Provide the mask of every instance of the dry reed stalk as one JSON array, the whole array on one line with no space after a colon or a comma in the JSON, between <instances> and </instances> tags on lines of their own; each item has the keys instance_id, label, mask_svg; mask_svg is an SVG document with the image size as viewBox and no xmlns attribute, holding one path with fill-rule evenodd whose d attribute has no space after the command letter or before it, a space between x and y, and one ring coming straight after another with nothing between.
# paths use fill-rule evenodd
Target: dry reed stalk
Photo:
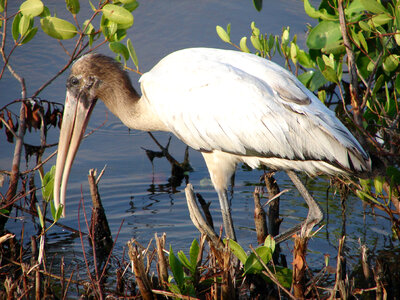
<instances>
[{"instance_id":1,"label":"dry reed stalk","mask_svg":"<svg viewBox=\"0 0 400 300\"><path fill-rule=\"evenodd\" d=\"M157 263L157 270L160 283L163 289L167 288L168 278L168 264L164 254L166 236L165 232L161 237L158 237L156 232L155 237L157 252L157 258L158 256Z\"/></svg>"},{"instance_id":2,"label":"dry reed stalk","mask_svg":"<svg viewBox=\"0 0 400 300\"><path fill-rule=\"evenodd\" d=\"M329 299L332 300L332 299L336 299L336 292L339 291L341 300L342 299L347 299L347 294L345 290L345 283L343 279L342 273L342 260L344 259L343 254L343 249L345 237L344 235L339 241L337 259L336 274L336 278L334 287L332 291Z\"/></svg>"},{"instance_id":3,"label":"dry reed stalk","mask_svg":"<svg viewBox=\"0 0 400 300\"><path fill-rule=\"evenodd\" d=\"M136 282L139 288L141 295L144 300L152 300L156 299L156 298L152 291L152 287L148 275L145 270L144 262L142 252L135 244L135 240L133 238L128 244L129 251L128 252L132 264L134 275L135 273Z\"/></svg>"}]
</instances>

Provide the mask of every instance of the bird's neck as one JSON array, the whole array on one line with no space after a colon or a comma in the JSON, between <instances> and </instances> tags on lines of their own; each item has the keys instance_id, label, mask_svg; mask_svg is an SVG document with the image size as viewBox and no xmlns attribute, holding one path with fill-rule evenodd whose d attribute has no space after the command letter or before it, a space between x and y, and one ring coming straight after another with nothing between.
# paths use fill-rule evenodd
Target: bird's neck
<instances>
[{"instance_id":1,"label":"bird's neck","mask_svg":"<svg viewBox=\"0 0 400 300\"><path fill-rule=\"evenodd\" d=\"M146 131L168 131L168 129L158 116L150 104L149 100L144 96L140 97L138 93L134 89L129 82L122 88L113 88L108 90L107 94L103 96L103 101L111 112L116 116L129 128Z\"/></svg>"}]
</instances>

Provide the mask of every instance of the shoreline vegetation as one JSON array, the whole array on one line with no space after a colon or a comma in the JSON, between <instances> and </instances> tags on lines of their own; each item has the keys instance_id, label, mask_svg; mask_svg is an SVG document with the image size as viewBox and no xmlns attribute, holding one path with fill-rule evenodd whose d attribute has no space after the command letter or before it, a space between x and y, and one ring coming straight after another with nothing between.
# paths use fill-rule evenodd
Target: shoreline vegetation
<instances>
[{"instance_id":1,"label":"shoreline vegetation","mask_svg":"<svg viewBox=\"0 0 400 300\"><path fill-rule=\"evenodd\" d=\"M167 246L167 236L154 234L146 246L133 239L128 242L121 257L115 255L119 232L112 236L97 187L103 174L90 169L88 179L92 201L91 211L87 210L81 195L77 228L62 225L62 207L55 209L52 198L54 171L48 162L56 153L46 139L48 131L61 127L63 104L38 98L40 93L71 66L74 61L85 53L96 51L107 45L126 70L141 74L138 57L126 31L133 26L135 10L139 4L136 0L102 1L92 6L91 16L83 22L79 22L80 4L79 0L66 0L66 9L71 18L67 21L50 11L41 0L25 0L15 12L8 8L8 0L0 0L1 81L7 71L20 83L21 99L9 99L0 106L0 141L15 145L9 170L0 170L1 184L8 185L7 192L0 195L0 299L66 299L70 298L95 299L279 299L337 299L400 299L399 247L400 225L400 76L400 1L354 0L321 0L318 7L312 6L309 0L304 0L304 9L307 15L317 21L316 26L307 25L307 49L299 48L296 35L291 36L289 27L284 27L280 36L265 33L252 21L248 35L236 43L231 37L231 24L216 27L216 35L239 51L251 52L268 60L278 56L284 59L285 67L290 71L326 105L334 111L370 154L373 161L373 177L365 179L335 177L330 179L330 186L340 197L340 208L345 220L346 200L350 194L356 195L362 206L370 208L391 223L390 242L385 248L375 249L361 241L355 265L348 262L345 221L336 243L337 257L321 257L321 269L307 265L308 242L313 235L294 235L290 258L286 256L272 237L278 235L281 221L279 214L279 199L287 190L280 190L272 172L265 172L254 191L255 247L228 240L214 227L208 203L187 185L185 191L192 221L199 230L197 237L185 250ZM40 29L65 50L66 63L31 95L27 95L26 80L13 66L13 54L33 40ZM69 261L64 257L47 257L46 246L55 228L62 228L81 240L82 255ZM166 158L171 165L171 187L187 184L191 169L188 151L182 162L177 161L166 146L161 145L154 136L150 135L160 151L144 149L151 162L156 158ZM21 222L22 232L8 232L6 224L11 220ZM32 132L39 133L40 138L35 145L27 144L25 137ZM35 167L23 170L21 160L36 160ZM255 9L264 14L262 0L253 0ZM26 226L35 226L29 232L39 229L35 234L25 235ZM67 39L75 42L71 49L63 44ZM42 182L38 183L33 180L38 173ZM79 223L83 215L86 224Z\"/></svg>"}]
</instances>

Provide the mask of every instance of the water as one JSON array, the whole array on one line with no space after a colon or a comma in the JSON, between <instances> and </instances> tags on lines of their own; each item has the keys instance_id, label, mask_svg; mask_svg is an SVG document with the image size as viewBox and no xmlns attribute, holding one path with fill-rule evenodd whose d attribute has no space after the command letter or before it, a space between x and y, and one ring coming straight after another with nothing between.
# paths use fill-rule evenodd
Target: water
<instances>
[{"instance_id":1,"label":"water","mask_svg":"<svg viewBox=\"0 0 400 300\"><path fill-rule=\"evenodd\" d=\"M182 187L175 193L163 191L170 174L170 166L166 159L156 159L153 168L142 148L159 150L147 133L130 131L106 109L99 100L89 124L89 129L97 128L107 118L107 123L82 143L75 161L69 183L67 203L67 217L60 222L78 229L78 205L81 198L85 200L86 210L90 211L90 199L87 181L88 170L92 168L102 169L107 164L106 171L98 187L114 238L123 222L114 254L120 257L127 241L134 237L144 245L157 233L167 232L167 244L172 244L174 249L187 251L193 239L200 236L190 220ZM238 43L241 37L250 33L250 24L253 20L262 31L280 35L283 26L291 26L291 34L298 34L300 45L304 45L306 22L314 22L304 14L301 1L266 1L261 13L256 12L249 1L172 1L150 0L141 2L135 13L135 24L129 35L137 52L141 72L148 70L167 54L178 49L197 46L224 48L233 48L219 40L215 30L216 25L232 24L232 40ZM327 216L324 228L310 241L308 263L312 268L321 269L324 263L324 253L336 258L337 239L341 236L343 219L339 196L328 190L329 182L325 179L308 180L308 187L323 208ZM66 62L66 56L55 40L48 39L41 33L45 41L37 39L17 50L10 63L26 78L29 96ZM347 209L345 213L349 258L354 257L352 264L357 262L359 239L371 248L383 249L390 244L390 223L382 217L374 215L369 207L364 208L361 201L351 196L347 201ZM238 240L245 247L256 242L253 218L253 187L248 185L258 183L260 171L247 172L238 168L232 204L232 212ZM304 219L307 213L306 205L284 173L277 173L276 177L281 189L290 188L290 192L281 196L281 213L284 220L280 229L285 229ZM200 154L190 150L190 161L194 170L190 175L190 181L194 187L207 201L212 200L211 212L217 229L221 224L217 196L209 182L207 170ZM47 243L48 257L63 255L71 261L82 261L80 238L60 228L52 228ZM1 106L21 96L18 83L7 73L0 82L0 96ZM64 102L66 73L39 95L45 100ZM2 133L1 140L0 169L10 169L13 145L7 143ZM169 152L179 161L183 160L185 145L173 136ZM25 236L38 230L38 224L33 224L29 216L25 216ZM6 228L18 235L23 222L10 220ZM48 6L59 15L63 17L64 3L55 4L50 2ZM39 134L32 133L27 135L26 143L39 144ZM55 143L58 139L58 130L50 130L47 143ZM155 133L156 138L165 146L170 135L165 133ZM292 242L286 242L282 247L290 262ZM134 85L138 89L138 75L130 74ZM56 162L53 158L45 168L46 172ZM106 46L98 51L112 56ZM153 183L157 187L154 193L148 192ZM23 1L13 1L10 6L18 6ZM81 213L80 220L83 229L84 219ZM0 189L5 194L7 184ZM46 152L45 157L51 153L52 149Z\"/></svg>"}]
</instances>

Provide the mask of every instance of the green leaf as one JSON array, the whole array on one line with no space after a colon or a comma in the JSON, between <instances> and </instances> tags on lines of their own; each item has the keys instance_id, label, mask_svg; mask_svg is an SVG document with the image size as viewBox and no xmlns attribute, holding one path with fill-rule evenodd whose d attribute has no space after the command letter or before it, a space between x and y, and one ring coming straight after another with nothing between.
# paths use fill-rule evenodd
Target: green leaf
<instances>
[{"instance_id":1,"label":"green leaf","mask_svg":"<svg viewBox=\"0 0 400 300\"><path fill-rule=\"evenodd\" d=\"M6 209L0 209L0 213L7 215L11 212L10 211Z\"/></svg>"},{"instance_id":2,"label":"green leaf","mask_svg":"<svg viewBox=\"0 0 400 300\"><path fill-rule=\"evenodd\" d=\"M286 46L288 44L290 35L290 31L289 27L285 28L284 27L283 32L281 37L281 41L282 45Z\"/></svg>"},{"instance_id":3,"label":"green leaf","mask_svg":"<svg viewBox=\"0 0 400 300\"><path fill-rule=\"evenodd\" d=\"M396 92L400 94L400 74L397 74L395 81L395 86Z\"/></svg>"},{"instance_id":4,"label":"green leaf","mask_svg":"<svg viewBox=\"0 0 400 300\"><path fill-rule=\"evenodd\" d=\"M90 4L92 10L95 12L97 11L96 7L94 6L90 0L89 0L89 4Z\"/></svg>"},{"instance_id":5,"label":"green leaf","mask_svg":"<svg viewBox=\"0 0 400 300\"><path fill-rule=\"evenodd\" d=\"M216 26L216 31L221 40L227 43L231 43L229 34L225 31L225 29L220 26Z\"/></svg>"},{"instance_id":6,"label":"green leaf","mask_svg":"<svg viewBox=\"0 0 400 300\"><path fill-rule=\"evenodd\" d=\"M350 22L355 22L355 20L351 17L354 15L360 16L364 15L361 13L365 10L360 0L354 0L353 2L352 0L347 8L345 8L345 14L348 19L352 21Z\"/></svg>"},{"instance_id":7,"label":"green leaf","mask_svg":"<svg viewBox=\"0 0 400 300\"><path fill-rule=\"evenodd\" d=\"M359 25L362 30L367 31L371 31L371 28L368 23L363 21L359 21Z\"/></svg>"},{"instance_id":8,"label":"green leaf","mask_svg":"<svg viewBox=\"0 0 400 300\"><path fill-rule=\"evenodd\" d=\"M260 33L260 31L256 26L254 21L251 23L252 35L254 35L258 37L259 37Z\"/></svg>"},{"instance_id":9,"label":"green leaf","mask_svg":"<svg viewBox=\"0 0 400 300\"><path fill-rule=\"evenodd\" d=\"M271 249L272 253L275 251L276 242L275 242L274 238L270 235L268 235L265 240L264 242L264 246L265 246Z\"/></svg>"},{"instance_id":10,"label":"green leaf","mask_svg":"<svg viewBox=\"0 0 400 300\"><path fill-rule=\"evenodd\" d=\"M19 24L22 17L22 14L20 13L18 13L14 18L12 25L12 36L15 41L18 39L19 35Z\"/></svg>"},{"instance_id":11,"label":"green leaf","mask_svg":"<svg viewBox=\"0 0 400 300\"><path fill-rule=\"evenodd\" d=\"M41 210L39 204L36 204L37 208L37 211L39 219L40 224L43 229L44 227L44 218Z\"/></svg>"},{"instance_id":12,"label":"green leaf","mask_svg":"<svg viewBox=\"0 0 400 300\"><path fill-rule=\"evenodd\" d=\"M128 3L126 3L122 6L130 12L134 11L139 5L139 3L135 0Z\"/></svg>"},{"instance_id":13,"label":"green leaf","mask_svg":"<svg viewBox=\"0 0 400 300\"><path fill-rule=\"evenodd\" d=\"M128 39L127 42L127 48L130 56L137 69L139 68L138 65L138 59L134 48L132 44L130 39Z\"/></svg>"},{"instance_id":14,"label":"green leaf","mask_svg":"<svg viewBox=\"0 0 400 300\"><path fill-rule=\"evenodd\" d=\"M118 0L118 2L125 4L130 4L136 2L136 0Z\"/></svg>"},{"instance_id":15,"label":"green leaf","mask_svg":"<svg viewBox=\"0 0 400 300\"><path fill-rule=\"evenodd\" d=\"M291 269L280 266L275 266L275 269L276 273L274 273L274 270L271 269L275 276L278 280L285 288L290 289L292 283L293 273Z\"/></svg>"},{"instance_id":16,"label":"green leaf","mask_svg":"<svg viewBox=\"0 0 400 300\"><path fill-rule=\"evenodd\" d=\"M42 180L42 193L43 199L47 202L48 202L52 199L53 195L54 183L55 169L55 165L53 165L50 170L50 171L45 174Z\"/></svg>"},{"instance_id":17,"label":"green leaf","mask_svg":"<svg viewBox=\"0 0 400 300\"><path fill-rule=\"evenodd\" d=\"M400 170L397 168L393 166L388 166L386 170L386 174L393 180L395 184L400 184Z\"/></svg>"},{"instance_id":18,"label":"green leaf","mask_svg":"<svg viewBox=\"0 0 400 300\"><path fill-rule=\"evenodd\" d=\"M359 31L357 35L360 42L365 51L368 52L368 46L364 36L362 32L363 31Z\"/></svg>"},{"instance_id":19,"label":"green leaf","mask_svg":"<svg viewBox=\"0 0 400 300\"><path fill-rule=\"evenodd\" d=\"M25 35L30 28L33 22L31 22L32 18L30 15L22 15L21 19L19 23L19 32L21 36L25 36Z\"/></svg>"},{"instance_id":20,"label":"green leaf","mask_svg":"<svg viewBox=\"0 0 400 300\"><path fill-rule=\"evenodd\" d=\"M247 259L244 265L244 274L251 273L251 274L258 273L263 270L263 266L260 262L259 260L254 253L251 253ZM265 246L261 246L254 250L265 264L266 264L270 261L272 257L272 253L271 248Z\"/></svg>"},{"instance_id":21,"label":"green leaf","mask_svg":"<svg viewBox=\"0 0 400 300\"><path fill-rule=\"evenodd\" d=\"M54 221L56 218L56 211L54 201L50 201L50 208L51 214L53 218ZM60 206L62 206L61 204Z\"/></svg>"},{"instance_id":22,"label":"green leaf","mask_svg":"<svg viewBox=\"0 0 400 300\"><path fill-rule=\"evenodd\" d=\"M384 79L384 75L382 74L376 79L372 92L373 96L374 94L375 96L378 91L379 91L383 84Z\"/></svg>"},{"instance_id":23,"label":"green leaf","mask_svg":"<svg viewBox=\"0 0 400 300\"><path fill-rule=\"evenodd\" d=\"M296 65L298 61L298 54L297 56L298 50L298 46L294 43L293 42L291 43L290 54L291 58L294 64Z\"/></svg>"},{"instance_id":24,"label":"green leaf","mask_svg":"<svg viewBox=\"0 0 400 300\"><path fill-rule=\"evenodd\" d=\"M21 45L24 44L28 43L29 41L33 39L33 38L36 34L37 33L38 27L33 27L35 28L32 28L27 32L25 36L21 42Z\"/></svg>"},{"instance_id":25,"label":"green leaf","mask_svg":"<svg viewBox=\"0 0 400 300\"><path fill-rule=\"evenodd\" d=\"M386 24L392 20L393 20L392 16L388 15L389 14L381 13L383 14L379 14L372 17L368 23L372 22L372 24L376 27L381 26Z\"/></svg>"},{"instance_id":26,"label":"green leaf","mask_svg":"<svg viewBox=\"0 0 400 300\"><path fill-rule=\"evenodd\" d=\"M169 262L176 284L177 282L178 287L182 287L184 282L184 276L183 267L181 261L175 256L171 245L170 244Z\"/></svg>"},{"instance_id":27,"label":"green leaf","mask_svg":"<svg viewBox=\"0 0 400 300\"><path fill-rule=\"evenodd\" d=\"M112 42L108 44L110 45L109 46L110 50L117 54L122 54L123 58L124 56L125 61L129 59L129 52L127 47L123 44L119 42Z\"/></svg>"},{"instance_id":28,"label":"green leaf","mask_svg":"<svg viewBox=\"0 0 400 300\"><path fill-rule=\"evenodd\" d=\"M371 180L369 179L359 179L362 189L363 187L364 192L370 193L371 191Z\"/></svg>"},{"instance_id":29,"label":"green leaf","mask_svg":"<svg viewBox=\"0 0 400 300\"><path fill-rule=\"evenodd\" d=\"M94 33L95 31L94 27L90 22L89 24L90 20L85 20L83 24L83 27L82 27L85 31L84 30L84 34L89 35Z\"/></svg>"},{"instance_id":30,"label":"green leaf","mask_svg":"<svg viewBox=\"0 0 400 300\"><path fill-rule=\"evenodd\" d=\"M326 90L321 89L323 90L318 90L318 96L319 100L323 103L325 103L327 95Z\"/></svg>"},{"instance_id":31,"label":"green leaf","mask_svg":"<svg viewBox=\"0 0 400 300\"><path fill-rule=\"evenodd\" d=\"M390 96L390 93L388 87L387 82L385 82L386 100L385 107L384 107L386 114L390 117L394 117L397 115L398 111L397 99L394 99L396 98Z\"/></svg>"},{"instance_id":32,"label":"green leaf","mask_svg":"<svg viewBox=\"0 0 400 300\"><path fill-rule=\"evenodd\" d=\"M361 3L365 10L367 10L373 13L382 13L387 12L387 11L383 5L381 4L376 0L360 0Z\"/></svg>"},{"instance_id":33,"label":"green leaf","mask_svg":"<svg viewBox=\"0 0 400 300\"><path fill-rule=\"evenodd\" d=\"M170 282L169 281L168 287L170 291L174 293L180 295L178 294L182 294L182 292L180 288L176 285ZM177 299L176 297L175 299Z\"/></svg>"},{"instance_id":34,"label":"green leaf","mask_svg":"<svg viewBox=\"0 0 400 300\"><path fill-rule=\"evenodd\" d=\"M54 219L55 223L56 222L61 218L63 211L64 206L61 203L57 209Z\"/></svg>"},{"instance_id":35,"label":"green leaf","mask_svg":"<svg viewBox=\"0 0 400 300\"><path fill-rule=\"evenodd\" d=\"M317 19L320 17L320 12L315 9L310 3L309 0L304 0L304 9L306 13L306 14L312 18Z\"/></svg>"},{"instance_id":36,"label":"green leaf","mask_svg":"<svg viewBox=\"0 0 400 300\"><path fill-rule=\"evenodd\" d=\"M42 29L45 33L54 38L62 40L69 39L73 38L76 35L77 31L76 27L71 23L65 20L55 17L47 17L40 20Z\"/></svg>"},{"instance_id":37,"label":"green leaf","mask_svg":"<svg viewBox=\"0 0 400 300\"><path fill-rule=\"evenodd\" d=\"M50 10L45 6L42 13L39 15L40 18L49 17L51 16Z\"/></svg>"},{"instance_id":38,"label":"green leaf","mask_svg":"<svg viewBox=\"0 0 400 300\"><path fill-rule=\"evenodd\" d=\"M257 11L261 11L262 10L262 6L263 0L253 0L253 4L255 8Z\"/></svg>"},{"instance_id":39,"label":"green leaf","mask_svg":"<svg viewBox=\"0 0 400 300\"><path fill-rule=\"evenodd\" d=\"M335 69L335 62L334 57L331 53L329 56L325 55L322 55L322 59L323 59L325 65L331 67L333 69Z\"/></svg>"},{"instance_id":40,"label":"green leaf","mask_svg":"<svg viewBox=\"0 0 400 300\"><path fill-rule=\"evenodd\" d=\"M330 20L335 20L339 19L335 16L329 14L326 9L323 9L317 10L310 4L309 0L304 0L304 9L307 15L315 19Z\"/></svg>"},{"instance_id":41,"label":"green leaf","mask_svg":"<svg viewBox=\"0 0 400 300\"><path fill-rule=\"evenodd\" d=\"M395 20L395 24L397 29L399 29L400 27L400 5L396 5L394 14Z\"/></svg>"},{"instance_id":42,"label":"green leaf","mask_svg":"<svg viewBox=\"0 0 400 300\"><path fill-rule=\"evenodd\" d=\"M44 6L41 0L28 0L24 2L23 2L20 7L20 10L22 14L28 16L35 17L39 15L43 12Z\"/></svg>"},{"instance_id":43,"label":"green leaf","mask_svg":"<svg viewBox=\"0 0 400 300\"><path fill-rule=\"evenodd\" d=\"M365 201L367 199L379 205L381 205L381 203L375 199L375 198L368 194L363 191L360 190L356 190L356 194L361 200Z\"/></svg>"},{"instance_id":44,"label":"green leaf","mask_svg":"<svg viewBox=\"0 0 400 300\"><path fill-rule=\"evenodd\" d=\"M313 66L313 61L311 59L310 55L303 50L299 49L297 52L297 58L299 63L306 68L312 68Z\"/></svg>"},{"instance_id":45,"label":"green leaf","mask_svg":"<svg viewBox=\"0 0 400 300\"><path fill-rule=\"evenodd\" d=\"M178 254L178 257L181 262L186 268L190 270L191 273L193 273L195 272L195 268L193 268L193 267L186 256L183 251L178 251L177 256Z\"/></svg>"},{"instance_id":46,"label":"green leaf","mask_svg":"<svg viewBox=\"0 0 400 300\"><path fill-rule=\"evenodd\" d=\"M102 11L104 16L109 20L118 24L130 27L131 26L133 25L134 19L132 13L123 7L112 4L107 4L101 9Z\"/></svg>"},{"instance_id":47,"label":"green leaf","mask_svg":"<svg viewBox=\"0 0 400 300\"><path fill-rule=\"evenodd\" d=\"M264 51L263 47L258 36L252 35L250 38L250 40L254 48L261 52Z\"/></svg>"},{"instance_id":48,"label":"green leaf","mask_svg":"<svg viewBox=\"0 0 400 300\"><path fill-rule=\"evenodd\" d=\"M268 42L267 43L269 52L272 48L273 50L273 48L275 44L275 39L274 35L270 34L268 38Z\"/></svg>"},{"instance_id":49,"label":"green leaf","mask_svg":"<svg viewBox=\"0 0 400 300\"><path fill-rule=\"evenodd\" d=\"M399 64L399 56L394 54L392 54L388 56L383 60L383 67L384 71L388 72L388 73L392 72L396 70Z\"/></svg>"},{"instance_id":50,"label":"green leaf","mask_svg":"<svg viewBox=\"0 0 400 300\"><path fill-rule=\"evenodd\" d=\"M360 43L358 35L356 32L354 27L349 29L351 36L352 39L356 46L360 48Z\"/></svg>"},{"instance_id":51,"label":"green leaf","mask_svg":"<svg viewBox=\"0 0 400 300\"><path fill-rule=\"evenodd\" d=\"M329 45L338 41L342 38L339 22L327 21L322 21L315 27L311 30L309 34L306 42L307 46L311 49L321 49L326 47Z\"/></svg>"},{"instance_id":52,"label":"green leaf","mask_svg":"<svg viewBox=\"0 0 400 300\"><path fill-rule=\"evenodd\" d=\"M394 36L395 40L397 45L400 46L400 31L398 30L397 30Z\"/></svg>"},{"instance_id":53,"label":"green leaf","mask_svg":"<svg viewBox=\"0 0 400 300\"><path fill-rule=\"evenodd\" d=\"M248 258L246 253L243 249L237 242L233 240L229 240L229 247L235 256L244 264ZM225 238L224 241L225 245L227 242L227 241Z\"/></svg>"},{"instance_id":54,"label":"green leaf","mask_svg":"<svg viewBox=\"0 0 400 300\"><path fill-rule=\"evenodd\" d=\"M338 83L338 79L336 71L334 69L334 64L327 56L323 55L321 59L321 57L317 57L317 64L321 72L325 78L329 81L333 82Z\"/></svg>"},{"instance_id":55,"label":"green leaf","mask_svg":"<svg viewBox=\"0 0 400 300\"><path fill-rule=\"evenodd\" d=\"M325 47L320 50L328 54L332 54L338 56L339 56L345 53L345 48L343 44L343 42L340 38L340 40L333 42L329 44Z\"/></svg>"},{"instance_id":56,"label":"green leaf","mask_svg":"<svg viewBox=\"0 0 400 300\"><path fill-rule=\"evenodd\" d=\"M191 266L194 268L194 272L196 267L197 266L197 262L199 254L199 249L200 251L199 245L196 239L194 239L192 243L189 251L190 261Z\"/></svg>"},{"instance_id":57,"label":"green leaf","mask_svg":"<svg viewBox=\"0 0 400 300\"><path fill-rule=\"evenodd\" d=\"M240 44L239 44L242 51L248 53L250 53L251 52L247 46L247 37L242 37L240 41Z\"/></svg>"},{"instance_id":58,"label":"green leaf","mask_svg":"<svg viewBox=\"0 0 400 300\"><path fill-rule=\"evenodd\" d=\"M103 34L108 40L113 41L114 41L114 39L113 35L117 32L118 28L118 24L108 19L103 15L101 19L100 26L101 29Z\"/></svg>"},{"instance_id":59,"label":"green leaf","mask_svg":"<svg viewBox=\"0 0 400 300\"><path fill-rule=\"evenodd\" d=\"M382 176L378 176L374 178L374 182L375 192L378 194L382 194L383 189L383 185L385 181L385 178Z\"/></svg>"},{"instance_id":60,"label":"green leaf","mask_svg":"<svg viewBox=\"0 0 400 300\"><path fill-rule=\"evenodd\" d=\"M0 0L0 12L1 14L4 10L4 6L5 0ZM0 26L1 28L1 23Z\"/></svg>"},{"instance_id":61,"label":"green leaf","mask_svg":"<svg viewBox=\"0 0 400 300\"><path fill-rule=\"evenodd\" d=\"M69 12L74 15L78 14L80 10L80 5L79 0L66 0L66 5Z\"/></svg>"},{"instance_id":62,"label":"green leaf","mask_svg":"<svg viewBox=\"0 0 400 300\"><path fill-rule=\"evenodd\" d=\"M328 66L326 66L324 70L321 70L322 73L325 78L329 81L336 83L340 82L339 81L336 73L335 70Z\"/></svg>"},{"instance_id":63,"label":"green leaf","mask_svg":"<svg viewBox=\"0 0 400 300\"><path fill-rule=\"evenodd\" d=\"M310 81L308 86L310 90L314 91L320 89L323 85L327 83L327 81L323 75L320 70L316 69L314 72L314 74Z\"/></svg>"},{"instance_id":64,"label":"green leaf","mask_svg":"<svg viewBox=\"0 0 400 300\"><path fill-rule=\"evenodd\" d=\"M302 84L309 88L309 83L314 75L314 71L310 70L310 71L305 72L297 76L299 77L297 77L301 82Z\"/></svg>"}]
</instances>

